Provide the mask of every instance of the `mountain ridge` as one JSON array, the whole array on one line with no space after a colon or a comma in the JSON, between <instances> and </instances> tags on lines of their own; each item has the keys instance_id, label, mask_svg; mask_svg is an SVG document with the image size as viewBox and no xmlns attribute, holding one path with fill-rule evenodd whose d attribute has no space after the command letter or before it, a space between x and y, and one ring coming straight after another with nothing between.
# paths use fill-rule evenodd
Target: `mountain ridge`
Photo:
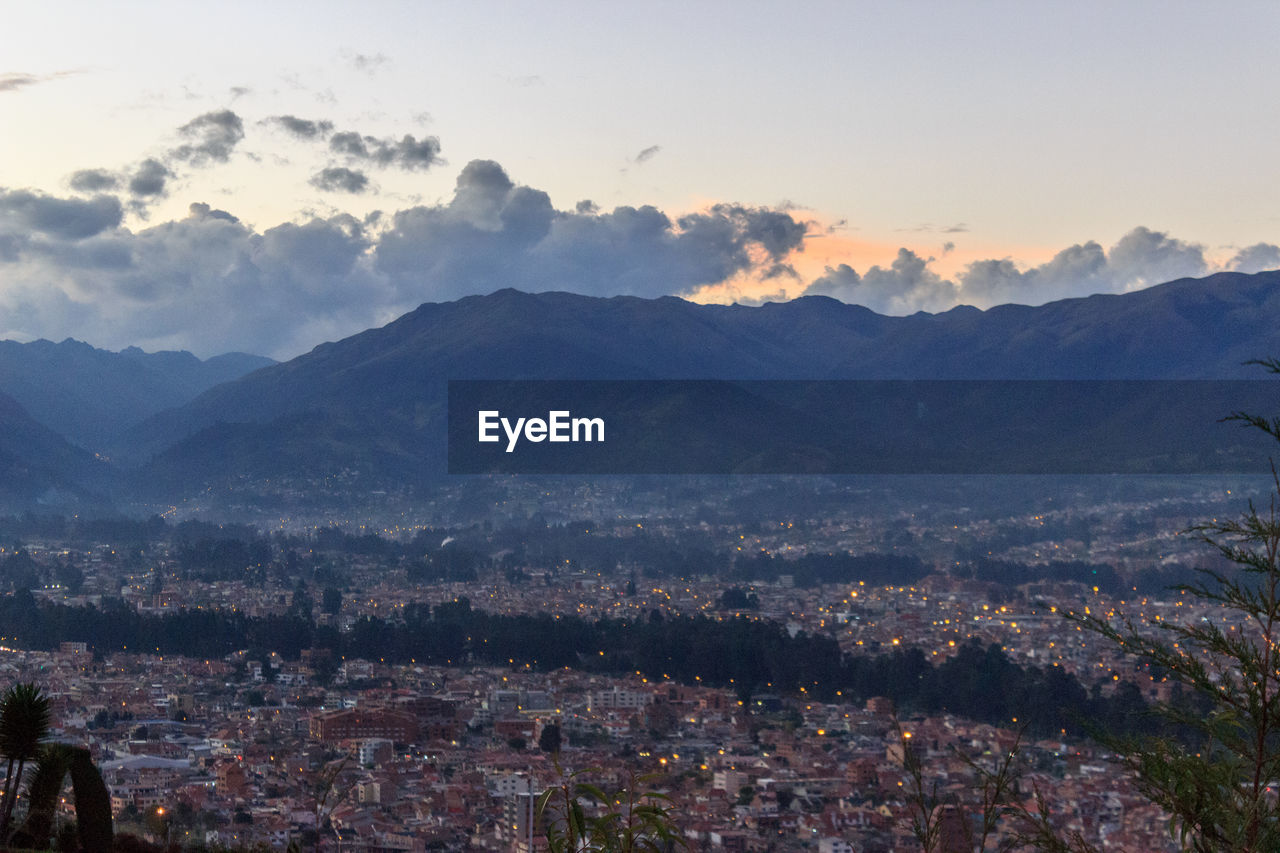
<instances>
[{"instance_id":1,"label":"mountain ridge","mask_svg":"<svg viewBox=\"0 0 1280 853\"><path fill-rule=\"evenodd\" d=\"M965 379L1260 378L1242 362L1280 352L1280 271L1250 275L1222 273L1202 279L1184 279L1127 294L1094 295L1032 307L1012 305L893 317L819 296L757 306L699 305L676 298L593 297L557 292L531 294L509 289L444 303L426 303L384 326L319 346L302 356L211 388L185 405L155 415L131 433L123 452L156 482L195 484L188 472L247 477L281 473L283 460L301 461L308 475L355 468L385 480L417 481L443 471L445 392L447 379L784 379Z\"/></svg>"},{"instance_id":2,"label":"mountain ridge","mask_svg":"<svg viewBox=\"0 0 1280 853\"><path fill-rule=\"evenodd\" d=\"M114 473L105 461L67 442L64 438L32 418L12 396L0 392L0 512L15 512L40 505L102 509L108 506L107 496L114 483Z\"/></svg>"},{"instance_id":3,"label":"mountain ridge","mask_svg":"<svg viewBox=\"0 0 1280 853\"><path fill-rule=\"evenodd\" d=\"M228 353L202 360L187 351L145 352L135 346L113 353L69 337L57 343L44 339L23 343L8 340L0 341L0 390L18 402L28 415L80 447L101 451L123 430L160 411L183 404L209 388L276 362L244 353Z\"/></svg>"}]
</instances>

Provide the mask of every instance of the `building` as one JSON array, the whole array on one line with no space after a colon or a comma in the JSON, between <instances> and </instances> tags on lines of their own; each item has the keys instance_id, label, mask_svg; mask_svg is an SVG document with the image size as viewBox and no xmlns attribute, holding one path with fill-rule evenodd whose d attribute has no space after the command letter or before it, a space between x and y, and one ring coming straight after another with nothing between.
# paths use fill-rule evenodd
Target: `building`
<instances>
[{"instance_id":1,"label":"building","mask_svg":"<svg viewBox=\"0 0 1280 853\"><path fill-rule=\"evenodd\" d=\"M356 708L317 713L311 718L309 726L311 737L326 743L335 743L340 740L353 739L385 738L397 743L411 743L418 739L418 723L414 714L384 709L364 709Z\"/></svg>"}]
</instances>

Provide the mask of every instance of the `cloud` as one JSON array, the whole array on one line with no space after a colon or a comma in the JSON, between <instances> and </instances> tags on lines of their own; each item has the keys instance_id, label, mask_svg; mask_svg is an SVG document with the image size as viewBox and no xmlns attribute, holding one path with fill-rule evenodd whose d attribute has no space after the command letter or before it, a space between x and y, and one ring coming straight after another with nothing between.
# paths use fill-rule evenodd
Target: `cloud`
<instances>
[{"instance_id":1,"label":"cloud","mask_svg":"<svg viewBox=\"0 0 1280 853\"><path fill-rule=\"evenodd\" d=\"M1094 293L1123 292L1185 277L1204 276L1209 270L1201 246L1175 239L1145 227L1137 227L1126 234L1107 252L1095 241L1074 245L1059 252L1048 263L1022 271L1009 259L981 261L970 264L960 277L963 301L983 307L1006 302L1033 304Z\"/></svg>"},{"instance_id":2,"label":"cloud","mask_svg":"<svg viewBox=\"0 0 1280 853\"><path fill-rule=\"evenodd\" d=\"M389 58L380 53L370 55L357 53L350 57L350 63L356 70L371 74L373 74L384 65L390 62Z\"/></svg>"},{"instance_id":3,"label":"cloud","mask_svg":"<svg viewBox=\"0 0 1280 853\"><path fill-rule=\"evenodd\" d=\"M830 267L804 291L808 294L821 294L864 305L878 311L895 314L941 310L960 303L985 308L1004 303L1035 304L1098 293L1124 292L1185 277L1203 276L1211 271L1202 247L1141 226L1126 233L1108 252L1094 240L1064 248L1045 264L1023 269L1010 258L981 260L970 263L953 281L943 279L928 269L928 263L904 248L888 271L874 267L862 276L846 264ZM1242 251L1232 265L1265 263L1269 257L1280 264L1280 248L1261 245Z\"/></svg>"},{"instance_id":4,"label":"cloud","mask_svg":"<svg viewBox=\"0 0 1280 853\"><path fill-rule=\"evenodd\" d=\"M327 167L316 174L308 181L312 186L325 191L337 191L357 194L365 192L368 187L369 181L368 177L362 172L343 167Z\"/></svg>"},{"instance_id":5,"label":"cloud","mask_svg":"<svg viewBox=\"0 0 1280 853\"><path fill-rule=\"evenodd\" d=\"M0 76L0 92L15 91L28 86L34 85L42 81L42 78L30 74L18 73L9 73Z\"/></svg>"},{"instance_id":6,"label":"cloud","mask_svg":"<svg viewBox=\"0 0 1280 853\"><path fill-rule=\"evenodd\" d=\"M968 225L962 222L947 226L940 226L933 223L926 222L910 228L902 228L894 229L900 232L931 233L953 234L960 233L966 233L970 230Z\"/></svg>"},{"instance_id":7,"label":"cloud","mask_svg":"<svg viewBox=\"0 0 1280 853\"><path fill-rule=\"evenodd\" d=\"M1127 234L1108 252L1108 262L1113 274L1113 279L1121 283L1124 289L1128 290L1186 277L1203 276L1208 270L1202 246L1171 238L1167 234L1139 226Z\"/></svg>"},{"instance_id":8,"label":"cloud","mask_svg":"<svg viewBox=\"0 0 1280 853\"><path fill-rule=\"evenodd\" d=\"M544 192L516 185L500 165L491 161L472 161L460 173L453 198L446 204L398 211L374 248L377 269L388 276L399 292L428 294L441 300L508 287L537 291L557 289L600 295L630 294L648 296L682 293L744 273L763 273L802 249L805 225L778 211L725 203L675 220L652 206L623 206L606 213L591 204L578 205L573 211L557 211Z\"/></svg>"},{"instance_id":9,"label":"cloud","mask_svg":"<svg viewBox=\"0 0 1280 853\"><path fill-rule=\"evenodd\" d=\"M58 79L80 73L74 70L57 72L40 75L17 72L0 74L0 93L17 91L41 83Z\"/></svg>"},{"instance_id":10,"label":"cloud","mask_svg":"<svg viewBox=\"0 0 1280 853\"><path fill-rule=\"evenodd\" d=\"M803 295L819 295L828 296L849 303L857 303L859 299L856 289L861 282L861 276L850 265L842 263L834 267L830 266L825 267L824 274L812 282L806 289Z\"/></svg>"},{"instance_id":11,"label":"cloud","mask_svg":"<svg viewBox=\"0 0 1280 853\"><path fill-rule=\"evenodd\" d=\"M72 189L81 192L99 193L104 191L118 189L120 182L119 177L105 169L85 169L73 172L69 179L69 184Z\"/></svg>"},{"instance_id":12,"label":"cloud","mask_svg":"<svg viewBox=\"0 0 1280 853\"><path fill-rule=\"evenodd\" d=\"M605 208L586 200L559 210L544 191L519 184L496 161L472 160L458 174L453 194L443 201L355 219L345 213L257 229L202 201L191 204L185 218L131 231L121 223L125 205L110 190L113 179L137 204L170 187L175 165L156 157L123 174L87 169L70 177L77 191L98 195L61 198L25 190L0 190L0 314L10 335L57 338L73 336L107 347L187 348L205 356L236 349L283 357L390 320L425 301L440 301L510 287L531 291L563 290L592 295L689 295L706 288L792 291L805 241L815 227L791 210L725 202L676 216L650 205ZM1135 228L1107 250L1093 240L1067 247L1045 263L1027 268L1006 257L974 262L951 279L936 272L933 259L903 247L890 264L859 271L849 264L832 264L805 289L893 314L945 310L963 301L985 307L1003 302L1035 303L1093 292L1117 292L1208 268L1201 247L1147 228ZM367 157L351 166L333 165L311 177L315 187L334 192L360 192L372 184L361 167L386 146L393 161L410 148L356 135ZM1246 269L1280 263L1280 247L1261 243L1240 251L1231 264ZM191 145L202 144L210 135L197 127Z\"/></svg>"},{"instance_id":13,"label":"cloud","mask_svg":"<svg viewBox=\"0 0 1280 853\"><path fill-rule=\"evenodd\" d=\"M189 211L188 218L197 219L210 218L220 219L231 222L239 222L239 219L225 210L213 209L209 204L202 202L194 202L189 205Z\"/></svg>"},{"instance_id":14,"label":"cloud","mask_svg":"<svg viewBox=\"0 0 1280 853\"><path fill-rule=\"evenodd\" d=\"M371 243L361 224L347 215L280 225L260 233L205 203L192 204L188 217L133 232L120 227L98 227L118 220L118 214L87 225L92 202L26 198L13 192L0 196L0 239L32 226L39 229L6 257L0 304L9 332L29 337L75 337L114 348L135 344L147 349L189 348L205 356L236 349L289 356L314 345L390 319L389 306L400 307L381 276L373 274L367 252ZM80 221L62 214L74 205L81 207Z\"/></svg>"},{"instance_id":15,"label":"cloud","mask_svg":"<svg viewBox=\"0 0 1280 853\"><path fill-rule=\"evenodd\" d=\"M662 149L660 145L653 145L643 149L636 155L634 159L637 164L642 164L648 161L660 153Z\"/></svg>"},{"instance_id":16,"label":"cloud","mask_svg":"<svg viewBox=\"0 0 1280 853\"><path fill-rule=\"evenodd\" d=\"M244 137L243 120L232 110L221 110L203 114L179 128L179 133L192 141L173 148L170 152L170 158L196 166L202 166L212 162L224 163L228 161L233 150Z\"/></svg>"},{"instance_id":17,"label":"cloud","mask_svg":"<svg viewBox=\"0 0 1280 853\"><path fill-rule=\"evenodd\" d=\"M863 305L880 313L903 315L921 311L945 310L955 304L957 288L954 282L944 279L928 267L933 258L925 259L905 248L901 248L889 268L874 266L862 275L845 263L826 268L824 274L807 287L803 295L826 295L847 302Z\"/></svg>"},{"instance_id":18,"label":"cloud","mask_svg":"<svg viewBox=\"0 0 1280 853\"><path fill-rule=\"evenodd\" d=\"M1231 260L1228 264L1228 268L1238 272L1253 273L1269 270L1280 269L1280 246L1264 243L1259 243L1240 250Z\"/></svg>"},{"instance_id":19,"label":"cloud","mask_svg":"<svg viewBox=\"0 0 1280 853\"><path fill-rule=\"evenodd\" d=\"M57 198L24 191L0 191L0 255L5 266L0 285L0 313L11 333L31 337L77 337L107 347L187 348L205 356L236 349L283 357L390 320L425 301L450 299L512 286L535 291L562 289L585 293L658 295L681 293L743 273L787 276L792 255L803 248L805 225L782 211L724 203L675 218L653 207L622 207L606 212L591 204L557 211L546 192L516 183L497 162L474 161L461 170L451 199L359 221L345 214L257 230L202 201L191 205L187 217L133 231L122 226L123 206L118 197ZM189 124L193 161L227 152L239 123L223 117ZM434 157L435 146L375 145L360 137L371 157L385 147L396 164ZM316 176L322 185L349 191L360 188L363 174L355 169L334 166ZM152 178L153 183L133 190L162 191L172 166L160 160L137 167L125 180Z\"/></svg>"},{"instance_id":20,"label":"cloud","mask_svg":"<svg viewBox=\"0 0 1280 853\"><path fill-rule=\"evenodd\" d=\"M173 177L173 173L161 162L152 158L148 158L141 163L129 180L128 187L131 194L137 197L152 199L162 197L166 194L166 184L168 179Z\"/></svg>"},{"instance_id":21,"label":"cloud","mask_svg":"<svg viewBox=\"0 0 1280 853\"><path fill-rule=\"evenodd\" d=\"M401 167L410 170L420 169L424 170L435 164L439 158L440 150L440 143L436 137L426 137L417 141L412 135L405 135L398 144L396 160Z\"/></svg>"},{"instance_id":22,"label":"cloud","mask_svg":"<svg viewBox=\"0 0 1280 853\"><path fill-rule=\"evenodd\" d=\"M385 168L393 165L409 171L425 170L438 163L441 147L438 138L431 136L424 137L420 140L408 134L398 141L389 138L381 139L349 131L334 133L330 140L330 150L351 160Z\"/></svg>"},{"instance_id":23,"label":"cloud","mask_svg":"<svg viewBox=\"0 0 1280 853\"><path fill-rule=\"evenodd\" d=\"M8 191L0 189L0 233L29 232L65 240L78 240L93 236L120 224L123 214L122 206L118 198L108 195L99 195L89 200L57 198L24 190Z\"/></svg>"},{"instance_id":24,"label":"cloud","mask_svg":"<svg viewBox=\"0 0 1280 853\"><path fill-rule=\"evenodd\" d=\"M266 118L262 123L280 127L298 139L309 140L320 139L325 137L332 132L334 126L332 122L327 120L312 120L304 119L291 115L279 115Z\"/></svg>"},{"instance_id":25,"label":"cloud","mask_svg":"<svg viewBox=\"0 0 1280 853\"><path fill-rule=\"evenodd\" d=\"M1049 262L1025 271L1021 270L1009 259L979 261L970 264L960 276L962 301L982 307L1005 303L1034 304L1089 293L1112 292L1118 289L1114 272L1110 268L1106 254L1098 243L1090 241L1083 244L1077 244L1060 251Z\"/></svg>"}]
</instances>

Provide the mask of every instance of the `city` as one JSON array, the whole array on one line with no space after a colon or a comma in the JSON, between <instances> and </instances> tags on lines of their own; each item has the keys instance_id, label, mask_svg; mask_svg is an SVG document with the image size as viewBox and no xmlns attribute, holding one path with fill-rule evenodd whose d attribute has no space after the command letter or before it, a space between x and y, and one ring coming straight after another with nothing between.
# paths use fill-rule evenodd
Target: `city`
<instances>
[{"instance_id":1,"label":"city","mask_svg":"<svg viewBox=\"0 0 1280 853\"><path fill-rule=\"evenodd\" d=\"M351 850L524 850L547 842L528 828L529 801L580 770L606 790L634 787L637 776L667 797L681 837L690 848L740 850L896 850L911 846L915 786L903 743L916 750L926 783L970 811L980 808L976 772L1017 747L1018 788L1027 803L1043 791L1063 832L1074 830L1101 849L1173 849L1166 815L1141 796L1115 756L1088 736L1079 719L1064 719L1060 732L982 704L981 719L927 708L960 703L933 695L857 695L876 681L736 684L704 647L685 659L650 660L642 671L617 672L620 649L592 651L602 660L553 667L538 659L537 622L523 646L529 656L496 665L478 637L467 636L453 665L394 659L401 643L385 640L389 657L336 657L332 641L303 648L280 627L292 618L342 638L419 617L548 618L558 623L680 625L684 619L777 626L793 641L813 636L845 658L895 657L899 680L910 667L955 691L966 689L944 662L968 659L1006 682L1022 671L1056 670L1076 680L1053 682L1053 690L1087 691L1116 721L1176 696L1174 684L1058 612L1124 614L1142 626L1225 617L1185 594L1120 588L1118 580L1214 563L1202 544L1178 534L1191 510L1186 496L994 518L976 511L947 531L898 513L717 524L651 516L592 523L570 538L567 524L473 525L402 532L401 540L329 527L268 537L249 526L120 521L116 529L61 521L64 542L49 536L58 523L31 519L0 555L7 576L43 580L28 591L36 608L125 609L150 627L154 648L91 646L64 617L56 643L24 641L14 619L0 653L0 669L9 683L34 682L53 700L54 739L88 746L108 785L118 832L190 847L337 846ZM174 654L163 620L208 611L273 625L280 642L201 659ZM837 548L849 553L889 550L934 555L927 563L900 553L890 570L906 570L911 582L820 582L812 560ZM666 576L645 565L640 538L679 545L692 533L711 554L733 554L723 571L713 555L700 575ZM241 548L237 579L226 579L209 556L242 535L255 537ZM640 561L591 566L582 543L632 549ZM590 505L617 508L633 499L626 484L596 485ZM1037 575L1035 563L1062 577L1070 565L1104 568L1102 585ZM1192 504L1205 510L1232 499L1223 486L1199 486ZM583 492L572 489L543 497L540 507L575 506ZM1020 585L982 579L1001 566L1022 572ZM854 560L838 570L878 574L879 563ZM1129 516L1151 517L1149 537L1134 536ZM120 542L89 544L88 536L114 533ZM971 551L979 540L993 545L982 562ZM1078 535L1080 518L1092 519L1087 544Z\"/></svg>"}]
</instances>

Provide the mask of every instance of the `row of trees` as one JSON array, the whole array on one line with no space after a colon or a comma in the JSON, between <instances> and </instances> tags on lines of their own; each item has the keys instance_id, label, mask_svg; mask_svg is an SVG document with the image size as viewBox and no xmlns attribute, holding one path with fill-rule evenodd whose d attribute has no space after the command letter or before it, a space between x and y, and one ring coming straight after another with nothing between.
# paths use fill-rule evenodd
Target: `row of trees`
<instances>
[{"instance_id":1,"label":"row of trees","mask_svg":"<svg viewBox=\"0 0 1280 853\"><path fill-rule=\"evenodd\" d=\"M86 641L99 651L117 649L215 659L246 647L256 659L272 651L294 660L307 648L328 649L330 659L361 658L392 663L514 665L546 670L568 667L614 675L640 672L648 678L731 688L744 700L761 693L850 701L888 695L901 705L929 712L946 711L997 724L1015 717L1031 721L1036 733L1083 733L1083 719L1108 720L1127 732L1141 729L1146 704L1131 683L1105 695L1059 667L1019 667L997 646L971 641L940 662L920 648L892 647L880 654L845 655L831 635L799 633L793 636L779 623L743 617L721 620L700 616L671 617L653 610L648 617L633 621L539 614L501 615L474 609L466 598L436 606L410 605L396 621L364 618L343 634L300 613L259 618L211 610L187 610L161 616L143 616L119 601L105 602L102 609L37 605L18 596L0 598L0 620L26 647L53 648L63 640Z\"/></svg>"}]
</instances>

